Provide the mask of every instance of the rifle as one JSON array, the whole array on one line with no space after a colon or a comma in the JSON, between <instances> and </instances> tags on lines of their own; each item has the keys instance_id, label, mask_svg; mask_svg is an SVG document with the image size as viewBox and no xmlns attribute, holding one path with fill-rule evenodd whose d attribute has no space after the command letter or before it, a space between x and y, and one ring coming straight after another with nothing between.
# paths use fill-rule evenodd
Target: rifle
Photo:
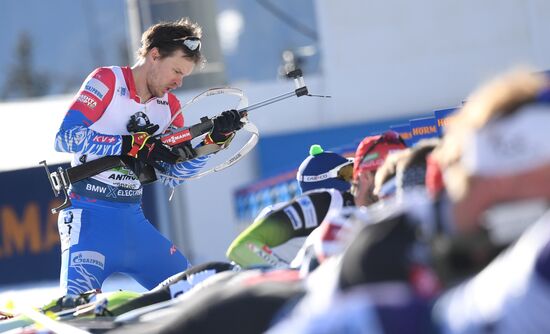
<instances>
[{"instance_id":1,"label":"rifle","mask_svg":"<svg viewBox=\"0 0 550 334\"><path fill-rule=\"evenodd\" d=\"M159 139L164 143L169 146L177 148L197 137L204 135L211 131L213 127L213 119L206 117L202 117L199 123L187 128L180 128L173 130L167 130L170 132L159 135ZM292 91L257 103L237 110L242 118L247 118L248 112L285 99L294 96L298 97L306 95L309 95L307 87L303 79L303 75L301 69L297 69L288 73L286 77L294 79L296 89ZM195 100L203 96L210 96L220 94L226 89L224 88L214 88L196 97ZM182 161L189 160L188 153L179 152ZM197 156L213 153L208 150L203 150L208 153L197 152Z\"/></svg>"}]
</instances>

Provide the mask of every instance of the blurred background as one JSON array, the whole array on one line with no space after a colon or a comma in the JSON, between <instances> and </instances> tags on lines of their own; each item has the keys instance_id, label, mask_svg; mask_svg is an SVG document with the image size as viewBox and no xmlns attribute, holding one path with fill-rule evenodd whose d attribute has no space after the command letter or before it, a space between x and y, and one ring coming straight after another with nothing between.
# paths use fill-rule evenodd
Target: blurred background
<instances>
[{"instance_id":1,"label":"blurred background","mask_svg":"<svg viewBox=\"0 0 550 334\"><path fill-rule=\"evenodd\" d=\"M292 98L252 111L248 118L260 129L260 141L253 151L233 167L197 180L191 180L176 189L170 202L170 190L159 184L145 186L144 205L146 216L186 254L194 264L214 260L225 260L225 251L234 237L268 204L290 198L296 194L295 171L312 144L320 144L326 149L349 155L364 136L376 134L391 128L399 130L411 143L421 137L438 135L445 117L459 106L480 83L513 66L527 65L537 72L550 70L550 2L546 0L422 1L349 0L345 1L288 0L4 0L0 2L0 39L3 50L0 54L0 115L2 119L0 167L0 285L57 280L60 262L57 216L49 212L63 200L54 197L40 161L46 160L52 169L67 165L70 155L53 152L53 140L61 121L81 83L90 72L99 66L132 65L142 32L152 24L187 16L204 26L203 49L208 60L206 67L185 80L182 88L174 93L184 103L208 88L226 86L242 89L251 104L295 90L294 83L283 76L287 71L301 67L310 93L333 96L329 98L309 97ZM232 107L235 101L205 99L184 111L186 125L196 124L201 116L212 116ZM217 154L214 165L228 158L250 138L241 130L228 151Z\"/></svg>"}]
</instances>

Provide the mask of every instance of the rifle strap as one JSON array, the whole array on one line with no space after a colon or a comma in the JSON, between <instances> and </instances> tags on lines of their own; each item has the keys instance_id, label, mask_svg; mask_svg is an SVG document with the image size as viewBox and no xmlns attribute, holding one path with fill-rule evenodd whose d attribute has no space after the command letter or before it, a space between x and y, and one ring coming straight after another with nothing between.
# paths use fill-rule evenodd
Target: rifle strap
<instances>
[{"instance_id":1,"label":"rifle strap","mask_svg":"<svg viewBox=\"0 0 550 334\"><path fill-rule=\"evenodd\" d=\"M65 171L68 177L69 183L74 183L82 180L86 178L94 176L102 172L114 168L127 166L122 160L120 156L105 156L89 162L74 167L68 168Z\"/></svg>"},{"instance_id":2,"label":"rifle strap","mask_svg":"<svg viewBox=\"0 0 550 334\"><path fill-rule=\"evenodd\" d=\"M77 166L65 169L70 183L74 183L82 180L86 178L94 176L104 171L118 167L127 167L128 165L124 162L122 157L118 156L106 156L85 163ZM208 144L197 148L196 150L197 156L201 156L215 153L221 150L224 147L216 144Z\"/></svg>"}]
</instances>

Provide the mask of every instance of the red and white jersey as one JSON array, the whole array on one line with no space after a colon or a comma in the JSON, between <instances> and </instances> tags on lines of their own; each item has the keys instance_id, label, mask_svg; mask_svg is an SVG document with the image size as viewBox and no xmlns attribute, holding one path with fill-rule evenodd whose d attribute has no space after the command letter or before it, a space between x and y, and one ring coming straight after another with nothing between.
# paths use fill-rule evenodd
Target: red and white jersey
<instances>
[{"instance_id":1,"label":"red and white jersey","mask_svg":"<svg viewBox=\"0 0 550 334\"><path fill-rule=\"evenodd\" d=\"M122 135L128 135L127 125L131 116L135 115L140 112L147 116L148 122L159 125L159 129L156 134L163 132L170 124L179 127L183 127L183 117L180 113L172 123L172 119L181 106L177 98L171 93L167 93L163 96L158 98L154 97L142 104L139 95L137 95L132 71L129 67L118 67L114 66L99 68L92 72L83 83L62 124L56 139L56 150L74 153L71 165L75 166L108 155L121 155ZM141 183L129 168L116 168L101 173L91 178L88 185L80 184L79 186L91 191L106 194L112 191L112 186L120 190L134 190L141 189ZM140 193L128 193L128 195L140 195ZM123 191L119 195L125 196Z\"/></svg>"},{"instance_id":2,"label":"red and white jersey","mask_svg":"<svg viewBox=\"0 0 550 334\"><path fill-rule=\"evenodd\" d=\"M90 125L89 129L101 134L108 135L128 135L127 126L131 116L139 112L143 112L148 118L151 123L159 125L159 129L155 134L162 133L170 124L173 112L170 110L168 93L160 98L153 98L146 102L142 103L135 99L135 89L132 97L130 89L127 84L122 68L118 67L110 67L115 79L113 84L109 86L105 85L102 81L94 77L84 84L81 90L94 95L98 92L103 92L112 91L111 99L100 118ZM138 179L129 175L133 176L133 172L125 167L118 169L114 169L103 172L93 177L97 181L114 186L122 186L128 189L139 189L141 185ZM114 141L114 137L108 136L96 135L93 140L96 142L107 141ZM81 153L76 153L73 158L72 164L76 165L80 164ZM86 161L92 161L103 155L87 154ZM126 75L132 75L129 67ZM96 97L100 97L99 93Z\"/></svg>"}]
</instances>

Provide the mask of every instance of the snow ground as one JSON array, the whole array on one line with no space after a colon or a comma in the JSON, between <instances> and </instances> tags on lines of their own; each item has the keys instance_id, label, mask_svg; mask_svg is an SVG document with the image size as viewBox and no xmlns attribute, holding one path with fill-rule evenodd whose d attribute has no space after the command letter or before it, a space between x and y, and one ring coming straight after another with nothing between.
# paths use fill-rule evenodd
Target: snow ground
<instances>
[{"instance_id":1,"label":"snow ground","mask_svg":"<svg viewBox=\"0 0 550 334\"><path fill-rule=\"evenodd\" d=\"M46 281L4 286L0 286L0 310L6 310L8 305L12 303L16 306L23 306L40 307L54 299L62 295L59 288L59 282L57 281ZM121 274L119 275L114 275L107 279L104 284L102 290L105 292L118 290L118 289L142 292L147 290L131 278Z\"/></svg>"}]
</instances>

